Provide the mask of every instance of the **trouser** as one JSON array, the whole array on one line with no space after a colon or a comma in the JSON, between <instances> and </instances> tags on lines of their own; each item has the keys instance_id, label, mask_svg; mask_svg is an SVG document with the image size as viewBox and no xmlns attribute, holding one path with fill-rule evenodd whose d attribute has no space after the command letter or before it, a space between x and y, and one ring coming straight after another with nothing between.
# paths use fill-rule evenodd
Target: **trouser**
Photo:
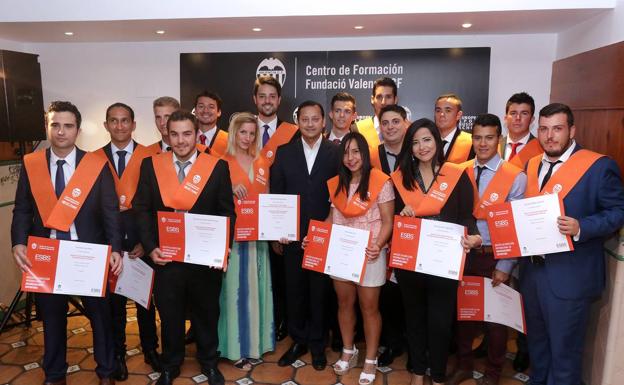
<instances>
[{"instance_id":1,"label":"trouser","mask_svg":"<svg viewBox=\"0 0 624 385\"><path fill-rule=\"evenodd\" d=\"M269 256L272 281L272 286L274 310L274 322L277 328L278 326L287 321L286 297L284 263L284 255L277 255L269 244Z\"/></svg>"},{"instance_id":2,"label":"trouser","mask_svg":"<svg viewBox=\"0 0 624 385\"><path fill-rule=\"evenodd\" d=\"M405 344L405 318L402 299L401 290L398 284L387 280L381 289L380 296L380 311L382 319L382 330L381 334L380 345L396 350L401 351Z\"/></svg>"},{"instance_id":3,"label":"trouser","mask_svg":"<svg viewBox=\"0 0 624 385\"><path fill-rule=\"evenodd\" d=\"M110 298L115 356L125 355L126 349L126 324L127 314L126 312L127 298L121 295L111 293ZM151 303L149 310L138 304L135 304L140 340L143 352L158 349L158 341L156 323L156 315L155 306Z\"/></svg>"}]
</instances>

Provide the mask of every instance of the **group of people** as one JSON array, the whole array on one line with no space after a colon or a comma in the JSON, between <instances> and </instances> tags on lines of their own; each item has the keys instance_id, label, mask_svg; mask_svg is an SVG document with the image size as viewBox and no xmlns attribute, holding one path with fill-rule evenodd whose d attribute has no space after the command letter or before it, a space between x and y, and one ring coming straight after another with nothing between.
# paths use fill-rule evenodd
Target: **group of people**
<instances>
[{"instance_id":1,"label":"group of people","mask_svg":"<svg viewBox=\"0 0 624 385\"><path fill-rule=\"evenodd\" d=\"M523 92L513 95L506 104L505 123L509 134L503 138L501 120L493 114L480 114L474 121L471 134L457 128L463 112L461 99L455 94L441 95L435 102L434 121L424 118L410 122L391 78L377 79L370 98L376 115L357 122L356 98L343 91L333 96L328 115L332 126L326 130L324 105L311 100L298 105L296 125L277 119L281 96L281 83L268 75L256 79L252 95L258 113L235 113L226 131L216 127L223 103L217 94L205 91L195 98L194 113L183 110L176 99L164 96L153 101L155 123L163 139L146 147L131 139L136 125L132 108L120 102L108 107L104 124L111 142L95 152L85 153L74 145L82 122L79 110L69 102L52 102L46 115L50 149L26 155L17 188L12 226L13 255L18 266L26 272L30 265L26 252L28 235L111 245L110 272L116 275L123 269L121 255L143 259L155 269L154 301L160 315L162 351L159 355L154 308L136 307L144 361L161 373L158 384L172 384L185 358L185 320L190 319L199 364L211 385L225 383L216 363L221 356L241 370L250 370L254 362L288 334L293 342L277 363L287 367L310 350L315 370L325 370L329 328L341 355L331 368L341 376L357 365L360 353L356 346L358 325L366 345L359 384L373 384L378 366L388 365L407 348L411 385L422 385L428 368L433 384L459 384L473 375L473 340L483 331L488 366L479 384L498 384L506 352L507 327L493 323L455 322L458 281L411 271L388 268L394 215L409 216L456 223L468 229L460 244L468 254L464 274L491 278L494 286L511 281L512 271L519 265L519 279L514 282L523 295L528 333L519 337L515 369L526 370L530 356L532 384L580 384L583 349L591 302L600 295L606 279L602 240L624 224L624 189L615 161L583 148L574 140L576 129L571 109L555 102L540 109L535 138L529 130L535 114L534 98ZM157 211L175 211L228 217L233 238L238 201L262 193L299 195L301 241L231 241L227 271L199 265L171 262L159 248ZM495 260L485 214L489 205L558 192L566 213L557 219L559 231L573 239L574 251L506 260ZM318 220L372 231L364 277L359 284L301 268L310 220ZM126 298L110 292L104 297L81 297L93 329L96 372L102 385L128 379L125 357ZM34 299L44 324L44 384L65 384L67 295L37 294ZM77 183L84 192L84 201L65 219L66 228L49 224L50 206L58 205ZM458 365L447 376L447 359L456 350ZM95 177L77 182L72 175L84 175L84 169ZM36 179L44 169L47 180Z\"/></svg>"}]
</instances>

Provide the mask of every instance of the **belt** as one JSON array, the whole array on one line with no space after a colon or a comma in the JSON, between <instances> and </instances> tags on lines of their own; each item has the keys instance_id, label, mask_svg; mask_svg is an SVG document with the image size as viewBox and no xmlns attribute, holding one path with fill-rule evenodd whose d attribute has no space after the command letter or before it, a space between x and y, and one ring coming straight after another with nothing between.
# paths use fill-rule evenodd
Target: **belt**
<instances>
[{"instance_id":1,"label":"belt","mask_svg":"<svg viewBox=\"0 0 624 385\"><path fill-rule=\"evenodd\" d=\"M543 256L539 255L533 255L528 257L530 262L534 265L539 266L544 266L545 264L545 259Z\"/></svg>"}]
</instances>

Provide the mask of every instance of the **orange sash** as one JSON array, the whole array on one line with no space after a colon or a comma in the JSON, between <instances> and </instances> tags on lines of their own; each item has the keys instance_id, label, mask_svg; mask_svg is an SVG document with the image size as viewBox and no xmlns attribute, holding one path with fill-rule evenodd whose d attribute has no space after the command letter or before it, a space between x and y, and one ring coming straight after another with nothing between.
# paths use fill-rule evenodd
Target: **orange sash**
<instances>
[{"instance_id":1,"label":"orange sash","mask_svg":"<svg viewBox=\"0 0 624 385\"><path fill-rule=\"evenodd\" d=\"M234 155L227 154L221 158L228 162L232 184L233 185L243 184L246 188L249 195L256 194L260 194L268 192L269 174L270 167L268 161L262 157L258 157L253 163L254 180L251 182L248 175L241 167Z\"/></svg>"},{"instance_id":2,"label":"orange sash","mask_svg":"<svg viewBox=\"0 0 624 385\"><path fill-rule=\"evenodd\" d=\"M376 147L380 144L379 136L374 126L374 122L373 118L368 118L358 121L356 124L359 133L363 135L366 139L368 143L371 148Z\"/></svg>"},{"instance_id":3,"label":"orange sash","mask_svg":"<svg viewBox=\"0 0 624 385\"><path fill-rule=\"evenodd\" d=\"M193 207L213 171L218 159L206 153L200 153L188 172L182 183L178 183L176 170L173 161L173 152L166 152L152 157L153 165L162 199L165 206L178 210L188 211Z\"/></svg>"},{"instance_id":4,"label":"orange sash","mask_svg":"<svg viewBox=\"0 0 624 385\"><path fill-rule=\"evenodd\" d=\"M561 200L563 200L581 178L594 163L604 155L587 150L581 149L572 154L569 159L562 164L547 182L542 191L539 190L539 177L538 170L543 156L539 155L530 159L527 166L527 187L525 195L526 198L533 197L545 194L558 193Z\"/></svg>"},{"instance_id":5,"label":"orange sash","mask_svg":"<svg viewBox=\"0 0 624 385\"><path fill-rule=\"evenodd\" d=\"M370 146L369 144L370 158L371 166L379 170L382 170L382 168L379 151L379 146Z\"/></svg>"},{"instance_id":6,"label":"orange sash","mask_svg":"<svg viewBox=\"0 0 624 385\"><path fill-rule=\"evenodd\" d=\"M404 203L411 206L418 217L437 215L444 206L459 180L464 170L461 166L449 162L445 162L438 174L436 179L427 193L424 195L417 184L414 191L407 190L403 185L401 169L398 169L391 174L392 180Z\"/></svg>"},{"instance_id":7,"label":"orange sash","mask_svg":"<svg viewBox=\"0 0 624 385\"><path fill-rule=\"evenodd\" d=\"M522 169L524 169L528 161L535 156L540 155L544 152L538 140L534 138L527 142L520 152L519 152L510 160L508 162Z\"/></svg>"},{"instance_id":8,"label":"orange sash","mask_svg":"<svg viewBox=\"0 0 624 385\"><path fill-rule=\"evenodd\" d=\"M90 192L106 161L93 153L86 153L81 160L62 193L61 197L57 199L51 179L45 151L38 151L25 156L24 161L32 193L40 215L45 227L65 231L69 231L71 225L74 221Z\"/></svg>"},{"instance_id":9,"label":"orange sash","mask_svg":"<svg viewBox=\"0 0 624 385\"><path fill-rule=\"evenodd\" d=\"M469 157L472 146L472 138L470 133L463 131L461 131L454 142L450 151L447 158L447 162L459 164L467 161Z\"/></svg>"},{"instance_id":10,"label":"orange sash","mask_svg":"<svg viewBox=\"0 0 624 385\"><path fill-rule=\"evenodd\" d=\"M227 151L228 141L228 133L225 131L217 129L216 137L214 138L211 146L210 147L211 153L216 157L223 157Z\"/></svg>"},{"instance_id":11,"label":"orange sash","mask_svg":"<svg viewBox=\"0 0 624 385\"><path fill-rule=\"evenodd\" d=\"M147 147L149 151L153 154L158 154L162 152L161 141L159 141L157 142L152 144L148 146Z\"/></svg>"},{"instance_id":12,"label":"orange sash","mask_svg":"<svg viewBox=\"0 0 624 385\"><path fill-rule=\"evenodd\" d=\"M260 155L266 159L269 163L269 167L274 161L275 157L275 153L278 147L289 142L298 130L297 126L293 124L285 122L282 122L277 128L273 135L262 149Z\"/></svg>"},{"instance_id":13,"label":"orange sash","mask_svg":"<svg viewBox=\"0 0 624 385\"><path fill-rule=\"evenodd\" d=\"M119 200L120 211L124 211L130 209L132 200L136 192L140 173L140 167L144 158L157 154L153 148L147 147L137 144L127 165L120 180L118 176L113 163L111 163L102 148L94 152L96 154L106 160L113 176L116 190Z\"/></svg>"},{"instance_id":14,"label":"orange sash","mask_svg":"<svg viewBox=\"0 0 624 385\"><path fill-rule=\"evenodd\" d=\"M490 206L504 202L512 187L516 177L523 170L505 161L503 161L491 180L484 192L482 197L479 199L479 192L476 184L474 170L474 163L474 159L462 164L466 166L466 170L473 186L474 196L473 216L478 219L486 219L486 209ZM500 197L504 199L499 201Z\"/></svg>"},{"instance_id":15,"label":"orange sash","mask_svg":"<svg viewBox=\"0 0 624 385\"><path fill-rule=\"evenodd\" d=\"M347 195L349 193L343 189L336 196L335 194L339 181L339 177L335 176L327 181L331 201L338 210L346 217L351 217L362 216L370 209L373 204L376 204L377 198L389 176L377 169L372 168L370 173L368 193L368 201L362 200L357 190L350 200Z\"/></svg>"}]
</instances>

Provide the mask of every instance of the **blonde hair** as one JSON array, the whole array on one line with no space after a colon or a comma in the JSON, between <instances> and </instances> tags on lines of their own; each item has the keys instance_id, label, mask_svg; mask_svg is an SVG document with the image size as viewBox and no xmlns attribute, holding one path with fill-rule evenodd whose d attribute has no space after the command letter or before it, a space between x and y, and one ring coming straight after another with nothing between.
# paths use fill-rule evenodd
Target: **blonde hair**
<instances>
[{"instance_id":1,"label":"blonde hair","mask_svg":"<svg viewBox=\"0 0 624 385\"><path fill-rule=\"evenodd\" d=\"M235 114L231 120L228 130L228 140L227 153L231 155L236 155L236 137L239 130L244 123L253 123L255 127L255 137L249 148L249 154L256 159L258 152L259 128L256 116L249 112L241 112Z\"/></svg>"}]
</instances>

